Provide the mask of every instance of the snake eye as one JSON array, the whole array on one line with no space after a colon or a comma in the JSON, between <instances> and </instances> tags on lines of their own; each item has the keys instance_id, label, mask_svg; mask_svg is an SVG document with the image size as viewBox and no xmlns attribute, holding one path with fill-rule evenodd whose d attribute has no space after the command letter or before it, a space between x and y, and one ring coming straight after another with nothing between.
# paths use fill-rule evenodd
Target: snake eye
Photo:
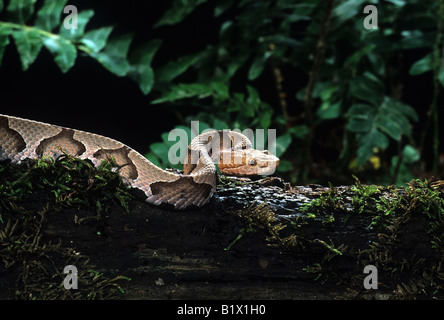
<instances>
[{"instance_id":1,"label":"snake eye","mask_svg":"<svg viewBox=\"0 0 444 320\"><path fill-rule=\"evenodd\" d=\"M249 160L248 161L248 165L252 166L256 165L256 160L255 159L251 159Z\"/></svg>"}]
</instances>

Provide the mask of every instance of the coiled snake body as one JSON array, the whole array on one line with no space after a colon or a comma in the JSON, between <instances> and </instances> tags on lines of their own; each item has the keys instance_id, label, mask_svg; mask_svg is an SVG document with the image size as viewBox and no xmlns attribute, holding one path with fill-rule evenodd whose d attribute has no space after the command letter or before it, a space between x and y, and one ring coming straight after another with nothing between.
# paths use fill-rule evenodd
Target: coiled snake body
<instances>
[{"instance_id":1,"label":"coiled snake body","mask_svg":"<svg viewBox=\"0 0 444 320\"><path fill-rule=\"evenodd\" d=\"M218 166L221 173L240 176L272 174L279 163L279 159L267 151L253 150L250 140L242 134L232 131L214 131L202 134L193 139L190 144L184 166L184 174L175 173L159 168L136 151L116 140L96 134L6 115L0 115L0 160L10 160L17 163L27 158L36 159L46 156L56 158L65 153L83 159L89 159L97 167L102 160L113 158L119 173L124 181L132 187L142 190L146 196L146 201L155 205L168 204L179 210L192 206L200 207L208 203L216 189L216 170L213 162L218 162Z\"/></svg>"}]
</instances>

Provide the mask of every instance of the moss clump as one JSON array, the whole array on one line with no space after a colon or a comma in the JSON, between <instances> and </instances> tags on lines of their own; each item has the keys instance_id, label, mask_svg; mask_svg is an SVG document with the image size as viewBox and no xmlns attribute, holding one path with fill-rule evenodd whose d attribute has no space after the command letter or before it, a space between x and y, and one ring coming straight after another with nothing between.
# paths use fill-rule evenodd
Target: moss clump
<instances>
[{"instance_id":1,"label":"moss clump","mask_svg":"<svg viewBox=\"0 0 444 320\"><path fill-rule=\"evenodd\" d=\"M323 283L333 283L348 289L349 297L358 298L371 294L372 290L363 290L364 267L368 265L376 265L379 275L379 293L394 299L444 297L444 181L435 182L415 180L400 188L362 185L357 178L355 185L344 187L332 187L301 207L299 214L290 219L277 215L266 205L254 205L231 213L243 220L244 225L238 237L228 248L248 234L259 231L265 234L265 239L269 245L280 247L297 259L304 258L305 266L301 268L314 279Z\"/></svg>"},{"instance_id":2,"label":"moss clump","mask_svg":"<svg viewBox=\"0 0 444 320\"><path fill-rule=\"evenodd\" d=\"M0 163L0 205L4 208L10 210L17 210L17 203L43 197L51 202L52 207L94 208L98 214L117 202L127 210L127 202L131 197L117 172L113 169L116 165L111 161L103 161L97 169L89 160L83 160L66 155L60 157L56 160L47 157L37 160L27 160L21 165Z\"/></svg>"},{"instance_id":3,"label":"moss clump","mask_svg":"<svg viewBox=\"0 0 444 320\"><path fill-rule=\"evenodd\" d=\"M2 293L9 292L19 299L90 299L109 298L121 289L117 281L128 278L119 276L111 279L95 271L96 267L90 264L89 257L80 254L73 248L61 242L48 239L45 231L48 221L68 208L82 210L84 215L83 221L89 220L100 221L104 212L111 207L120 205L128 212L128 200L132 197L118 174L112 161L105 161L97 168L89 161L66 156L62 156L57 159L47 158L26 161L20 165L0 162L0 275L15 275L16 282L0 284ZM63 286L63 281L66 276L63 272L64 267L70 264L76 265L79 269L79 290L66 290ZM82 219L66 222L82 224ZM68 218L60 217L62 221Z\"/></svg>"}]
</instances>

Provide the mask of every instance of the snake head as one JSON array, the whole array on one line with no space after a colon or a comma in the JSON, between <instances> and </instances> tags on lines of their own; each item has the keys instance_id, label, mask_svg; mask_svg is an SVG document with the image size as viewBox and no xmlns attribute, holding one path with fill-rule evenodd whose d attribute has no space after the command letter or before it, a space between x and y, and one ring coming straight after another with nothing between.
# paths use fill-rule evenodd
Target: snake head
<instances>
[{"instance_id":1,"label":"snake head","mask_svg":"<svg viewBox=\"0 0 444 320\"><path fill-rule=\"evenodd\" d=\"M275 171L279 164L279 158L270 153L268 150L243 149L241 150L230 150L222 151L220 155L220 160L218 164L219 171L224 174L234 176L255 176L272 175Z\"/></svg>"}]
</instances>

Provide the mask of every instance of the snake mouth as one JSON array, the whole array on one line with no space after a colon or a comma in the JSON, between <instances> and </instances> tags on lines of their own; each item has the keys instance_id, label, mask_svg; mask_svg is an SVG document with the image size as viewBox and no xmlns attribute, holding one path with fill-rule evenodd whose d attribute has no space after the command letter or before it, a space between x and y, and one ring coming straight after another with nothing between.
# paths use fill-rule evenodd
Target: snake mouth
<instances>
[{"instance_id":1,"label":"snake mouth","mask_svg":"<svg viewBox=\"0 0 444 320\"><path fill-rule=\"evenodd\" d=\"M274 160L276 161L267 161L267 165L261 166L258 167L258 175L271 175L275 173L276 169L279 165L279 160Z\"/></svg>"},{"instance_id":2,"label":"snake mouth","mask_svg":"<svg viewBox=\"0 0 444 320\"><path fill-rule=\"evenodd\" d=\"M227 175L240 177L245 176L266 176L271 175L275 173L276 169L279 165L279 159L275 159L271 160L263 161L258 161L253 165L242 165L234 166L219 164L218 167L220 172Z\"/></svg>"}]
</instances>

